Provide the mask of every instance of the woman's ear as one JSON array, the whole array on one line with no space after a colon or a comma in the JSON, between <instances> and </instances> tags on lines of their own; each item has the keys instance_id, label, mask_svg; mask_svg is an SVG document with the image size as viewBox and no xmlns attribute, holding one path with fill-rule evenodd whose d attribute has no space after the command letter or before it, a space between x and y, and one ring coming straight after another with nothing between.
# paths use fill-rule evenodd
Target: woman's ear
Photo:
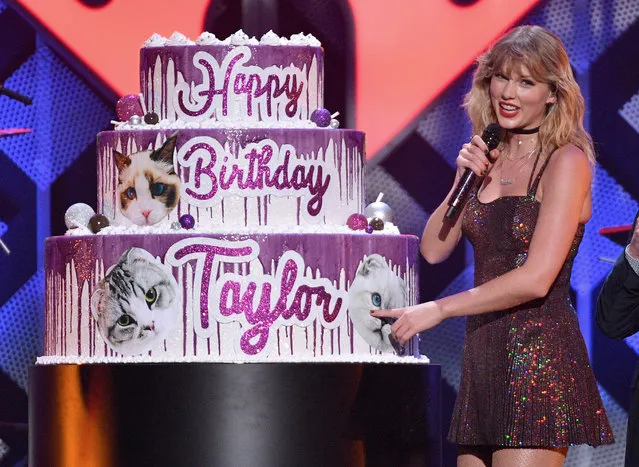
<instances>
[{"instance_id":1,"label":"woman's ear","mask_svg":"<svg viewBox=\"0 0 639 467\"><path fill-rule=\"evenodd\" d=\"M551 105L555 104L557 102L557 98L555 94L553 92L548 98L546 102L546 104Z\"/></svg>"}]
</instances>

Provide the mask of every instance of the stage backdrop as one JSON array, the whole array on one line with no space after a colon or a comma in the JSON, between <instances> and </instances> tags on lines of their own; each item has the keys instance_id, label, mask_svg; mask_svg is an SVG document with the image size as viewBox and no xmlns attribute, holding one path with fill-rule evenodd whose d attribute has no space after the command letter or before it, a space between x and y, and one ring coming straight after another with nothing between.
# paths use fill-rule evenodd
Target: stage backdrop
<instances>
[{"instance_id":1,"label":"stage backdrop","mask_svg":"<svg viewBox=\"0 0 639 467\"><path fill-rule=\"evenodd\" d=\"M634 153L639 146L639 3L633 0L558 0L538 1L516 0L406 0L405 9L383 0L243 0L185 0L157 9L159 1L60 0L55 2L0 0L0 83L34 100L31 105L0 95L0 128L32 130L0 138L0 238L12 253L0 252L0 422L26 422L27 368L41 351L40 327L43 310L43 238L64 233L63 215L68 206L79 201L96 206L95 133L109 128L116 99L122 94L136 92L137 46L155 30L167 36L177 29L194 36L207 28L223 38L243 26L255 35L262 33L270 20L276 33L286 35L301 31L314 33L326 47L326 107L340 111L343 124L369 132L369 164L366 185L370 202L383 190L387 202L393 206L401 231L419 235L428 217L451 186L456 154L471 132L460 105L472 74L472 59L494 38L513 24L541 24L559 35L564 41L587 102L587 125L597 145L599 160L593 186L594 211L576 261L572 284L577 310L618 444L600 448L579 447L570 449L567 466L612 466L622 464L630 380L639 349L639 335L618 343L605 338L594 325L594 304L601 284L622 247L597 234L601 227L630 223L637 209L639 164ZM451 320L422 335L422 351L443 368L445 432L459 381L464 319ZM436 267L421 263L421 295L424 300L459 291L472 286L472 251L464 242L449 261ZM0 445L0 459L12 448L14 454L25 448L8 435ZM192 3L192 17L179 13L179 24L167 6ZM454 448L447 444L444 465L454 462ZM260 17L251 16L250 7L263 9Z\"/></svg>"}]
</instances>

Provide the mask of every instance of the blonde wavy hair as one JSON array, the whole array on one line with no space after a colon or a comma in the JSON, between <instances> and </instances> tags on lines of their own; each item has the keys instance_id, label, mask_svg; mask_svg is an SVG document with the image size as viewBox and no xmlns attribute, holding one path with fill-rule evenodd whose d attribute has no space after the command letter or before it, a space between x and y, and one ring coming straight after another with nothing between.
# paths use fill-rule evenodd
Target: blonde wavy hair
<instances>
[{"instance_id":1,"label":"blonde wavy hair","mask_svg":"<svg viewBox=\"0 0 639 467\"><path fill-rule=\"evenodd\" d=\"M473 125L473 132L480 135L490 123L497 122L497 117L491 103L489 89L492 76L499 72L517 72L523 64L530 72L532 78L539 82L547 83L556 99L556 103L547 105L546 114L539 131L539 138L542 150L547 154L564 145L572 143L584 152L594 168L595 162L595 154L591 137L584 128L583 121L585 110L584 100L579 87L574 78L567 53L560 38L540 26L520 26L513 29L506 34L485 53L478 58L471 89L465 96L464 105Z\"/></svg>"}]
</instances>

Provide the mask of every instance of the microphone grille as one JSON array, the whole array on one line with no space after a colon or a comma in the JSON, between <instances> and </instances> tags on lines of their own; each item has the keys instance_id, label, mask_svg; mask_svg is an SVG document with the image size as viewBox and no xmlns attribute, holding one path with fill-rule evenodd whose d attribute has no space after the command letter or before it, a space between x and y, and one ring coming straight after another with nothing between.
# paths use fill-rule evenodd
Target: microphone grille
<instances>
[{"instance_id":1,"label":"microphone grille","mask_svg":"<svg viewBox=\"0 0 639 467\"><path fill-rule=\"evenodd\" d=\"M499 144L503 136L504 131L497 123L492 123L487 126L482 135L482 138L490 150L495 149Z\"/></svg>"}]
</instances>

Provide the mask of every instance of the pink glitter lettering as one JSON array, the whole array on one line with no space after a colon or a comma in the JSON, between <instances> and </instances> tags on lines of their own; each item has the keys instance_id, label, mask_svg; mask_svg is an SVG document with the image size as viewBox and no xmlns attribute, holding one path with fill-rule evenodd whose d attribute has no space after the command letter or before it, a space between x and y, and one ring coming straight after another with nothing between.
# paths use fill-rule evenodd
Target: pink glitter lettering
<instances>
[{"instance_id":1,"label":"pink glitter lettering","mask_svg":"<svg viewBox=\"0 0 639 467\"><path fill-rule=\"evenodd\" d=\"M338 316L341 306L341 297L336 300L335 308L331 314L330 309L331 294L326 291L324 286L310 286L303 284L298 287L290 308L286 308L287 298L292 292L297 279L298 269L297 264L291 258L284 264L280 286L279 297L271 311L271 284L267 282L263 283L259 295L259 301L256 309L253 308L256 292L259 288L255 282L249 282L242 296L239 292L240 286L239 282L229 280L223 284L220 300L220 312L222 316L243 315L247 323L252 326L241 337L240 346L243 352L249 355L255 355L261 352L267 344L272 326L278 319L289 320L295 317L300 322L304 322L309 319L314 296L316 296L316 305L323 305L323 316L329 318L328 322L332 322ZM230 296L232 305L227 304ZM253 342L257 336L257 341Z\"/></svg>"},{"instance_id":2,"label":"pink glitter lettering","mask_svg":"<svg viewBox=\"0 0 639 467\"><path fill-rule=\"evenodd\" d=\"M204 254L203 264L201 266L202 277L200 307L200 313L201 325L203 329L209 328L209 311L208 307L209 295L209 288L211 281L211 273L213 269L214 262L221 260L216 256L225 257L249 256L253 250L247 246L234 248L208 244L191 244L173 252L173 256L178 262L187 255L191 255L200 253Z\"/></svg>"},{"instance_id":3,"label":"pink glitter lettering","mask_svg":"<svg viewBox=\"0 0 639 467\"><path fill-rule=\"evenodd\" d=\"M267 347L273 329L285 323L307 326L320 318L325 325L338 324L345 292L337 290L327 279L307 277L299 273L305 269L302 257L294 251L287 251L280 257L279 265L273 275L267 274L248 277L235 273L221 273L217 280L213 277L216 271L223 271L220 265L227 262L239 263L252 261L258 258L259 250L258 244L252 240L231 241L203 238L189 238L174 244L167 252L167 262L174 265L182 265L192 260L196 260L194 288L201 290L199 300L195 300L202 332L206 333L210 325L210 313L219 313L220 322L240 321L243 330L239 340L240 350L247 355L258 355ZM211 299L216 290L219 296ZM209 311L209 301L212 307Z\"/></svg>"},{"instance_id":4,"label":"pink glitter lettering","mask_svg":"<svg viewBox=\"0 0 639 467\"><path fill-rule=\"evenodd\" d=\"M238 47L219 64L213 56L205 52L197 52L193 58L193 65L202 70L202 83L185 83L183 77L176 88L177 109L186 117L207 117L212 114L215 106L214 101L216 96L222 96L221 117L229 116L229 100L236 96L245 98L247 115L251 116L254 112L254 100L263 98L266 116L273 116L273 100L285 95L286 99L281 103L287 116L294 117L298 111L298 103L304 88L304 81L298 82L298 75L302 71L291 66L284 69L272 67L267 70L254 66L243 66L253 56L249 47ZM223 81L221 88L216 88L216 70L218 81ZM196 108L192 108L195 102Z\"/></svg>"},{"instance_id":5,"label":"pink glitter lettering","mask_svg":"<svg viewBox=\"0 0 639 467\"><path fill-rule=\"evenodd\" d=\"M216 162L217 157L215 149L207 143L196 143L188 149L183 159L185 162L189 160L195 151L202 149L207 151L210 155L210 163L203 167L203 159L199 157L196 161L195 168L193 175L194 186L198 191L201 187L201 180L203 175L210 179L211 187L208 192L202 193L194 190L189 187L186 188L186 192L191 196L199 200L207 200L212 198L216 193L218 188L216 175L212 170Z\"/></svg>"},{"instance_id":6,"label":"pink glitter lettering","mask_svg":"<svg viewBox=\"0 0 639 467\"><path fill-rule=\"evenodd\" d=\"M184 145L179 152L179 159L185 167L193 167L189 177L184 181L186 194L196 201L205 201L212 200L220 190L235 195L248 191L270 189L275 193L285 195L289 192L306 192L306 211L313 217L320 215L323 208L323 199L329 187L332 178L330 173L325 174L324 167L320 161L309 161L297 158L293 148L287 145L279 149L273 141L265 140L256 144L249 144L237 158L224 157L222 161L218 154L224 153L224 148L214 139L210 139L210 143L204 142L199 137L195 143Z\"/></svg>"}]
</instances>

